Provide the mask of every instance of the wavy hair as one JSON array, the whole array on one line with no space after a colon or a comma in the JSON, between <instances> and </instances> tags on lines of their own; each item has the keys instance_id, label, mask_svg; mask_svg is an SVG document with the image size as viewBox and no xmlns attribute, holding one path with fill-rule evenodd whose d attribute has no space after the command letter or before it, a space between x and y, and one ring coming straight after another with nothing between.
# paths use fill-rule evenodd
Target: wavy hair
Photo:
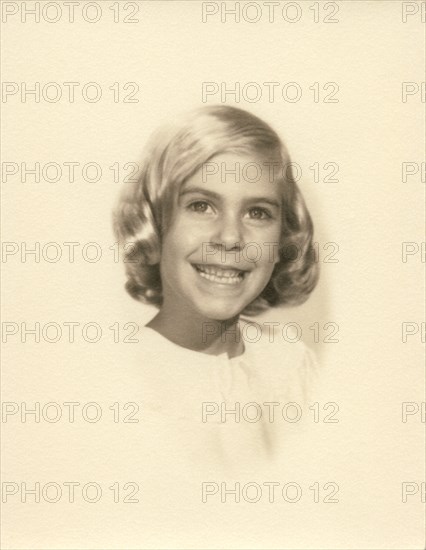
<instances>
[{"instance_id":1,"label":"wavy hair","mask_svg":"<svg viewBox=\"0 0 426 550\"><path fill-rule=\"evenodd\" d=\"M281 240L278 249L279 259L265 288L241 313L248 316L258 315L270 307L282 305L296 305L304 302L316 285L319 271L312 244L313 224L301 193L295 181L287 149L274 130L259 118L244 110L229 106L218 105L202 107L190 112L154 133L145 150L138 179L126 183L113 214L114 231L123 253L127 277L126 289L132 297L145 303L161 307L163 298L159 265L162 239L168 229L173 212L174 199L185 181L216 155L227 153L262 153L279 160L287 169L277 177L277 183L281 186L283 203Z\"/></svg>"}]
</instances>

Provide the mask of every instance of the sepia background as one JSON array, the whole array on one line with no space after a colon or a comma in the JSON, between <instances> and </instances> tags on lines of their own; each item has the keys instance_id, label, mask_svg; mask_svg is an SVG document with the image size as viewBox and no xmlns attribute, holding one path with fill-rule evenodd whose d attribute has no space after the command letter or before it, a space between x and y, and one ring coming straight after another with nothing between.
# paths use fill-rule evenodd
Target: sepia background
<instances>
[{"instance_id":1,"label":"sepia background","mask_svg":"<svg viewBox=\"0 0 426 550\"><path fill-rule=\"evenodd\" d=\"M317 354L321 365L323 401L339 404L339 423L319 426L313 437L321 447L316 472L319 481L338 480L340 503L292 509L299 536L280 539L279 521L255 531L243 517L241 524L231 524L229 508L220 503L212 516L218 527L215 536L202 535L210 513L199 500L194 505L198 534L192 540L183 526L161 542L175 548L325 548L424 548L424 319L422 276L424 272L424 42L425 2L388 1L287 2L107 1L75 2L73 19L66 2L2 2L2 255L3 403L3 482L36 483L101 479L115 451L106 457L96 438L109 436L107 424L20 421L21 403L116 401L112 387L106 399L101 381L96 385L108 360L123 361L138 354L138 344L124 341L131 327L144 325L156 311L133 300L124 291L124 268L118 257L111 228L111 211L126 177L130 174L151 131L180 112L204 104L236 105L266 119L284 139L301 178L298 182L314 220L321 279L310 299L298 308L271 310L255 320L297 324L301 339ZM141 504L130 510L102 502L21 502L19 494L3 497L3 547L12 549L43 548L144 548ZM78 323L72 343L64 323ZM39 337L23 334L39 322ZM74 101L69 97L70 82L74 83ZM57 324L63 332L54 343ZM130 467L125 481L133 481Z\"/></svg>"}]
</instances>

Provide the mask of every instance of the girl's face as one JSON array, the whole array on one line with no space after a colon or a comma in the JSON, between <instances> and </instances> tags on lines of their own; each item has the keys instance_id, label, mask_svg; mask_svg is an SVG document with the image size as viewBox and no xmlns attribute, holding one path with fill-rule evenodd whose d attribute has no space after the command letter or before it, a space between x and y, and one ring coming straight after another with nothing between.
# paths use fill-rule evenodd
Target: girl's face
<instances>
[{"instance_id":1,"label":"girl's face","mask_svg":"<svg viewBox=\"0 0 426 550\"><path fill-rule=\"evenodd\" d=\"M269 281L275 264L278 260L278 247L281 231L282 200L280 190L276 182L271 182L266 158L233 154L223 154L215 157L183 184L177 197L170 226L163 239L160 265L165 311L181 315L191 315L214 320L227 320L236 316L261 293Z\"/></svg>"}]
</instances>

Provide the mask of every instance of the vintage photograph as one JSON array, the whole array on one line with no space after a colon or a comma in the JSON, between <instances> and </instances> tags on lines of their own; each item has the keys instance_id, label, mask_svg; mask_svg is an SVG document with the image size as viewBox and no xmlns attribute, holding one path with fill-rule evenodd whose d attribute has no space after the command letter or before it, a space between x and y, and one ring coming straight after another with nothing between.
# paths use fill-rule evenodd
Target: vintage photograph
<instances>
[{"instance_id":1,"label":"vintage photograph","mask_svg":"<svg viewBox=\"0 0 426 550\"><path fill-rule=\"evenodd\" d=\"M425 1L388 0L207 1L201 0L1 0L1 215L2 356L1 367L1 547L10 550L188 550L425 550L425 257Z\"/></svg>"}]
</instances>

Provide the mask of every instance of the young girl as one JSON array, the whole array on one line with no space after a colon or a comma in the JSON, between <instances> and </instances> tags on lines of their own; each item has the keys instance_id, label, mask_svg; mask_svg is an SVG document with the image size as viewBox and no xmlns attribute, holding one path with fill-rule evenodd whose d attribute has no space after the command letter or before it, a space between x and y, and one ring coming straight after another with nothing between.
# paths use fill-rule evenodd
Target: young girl
<instances>
[{"instance_id":1,"label":"young girl","mask_svg":"<svg viewBox=\"0 0 426 550\"><path fill-rule=\"evenodd\" d=\"M307 404L308 393L312 388L315 363L312 353L301 342L291 343L283 339L280 331L274 332L272 321L254 324L240 316L255 316L273 307L303 303L314 288L318 275L312 247L313 225L301 194L292 176L287 150L273 129L258 117L238 108L226 106L205 106L190 113L155 134L146 150L139 179L124 189L114 214L114 230L123 247L127 277L126 289L132 297L160 309L154 318L142 329L139 378L145 409L163 418L169 449L186 448L185 460L200 463L208 456L212 464L234 465L251 456L263 459L274 456L279 446L277 442L284 424L291 426L283 411L294 419L300 409ZM294 410L289 412L288 403L294 403Z\"/></svg>"}]
</instances>

